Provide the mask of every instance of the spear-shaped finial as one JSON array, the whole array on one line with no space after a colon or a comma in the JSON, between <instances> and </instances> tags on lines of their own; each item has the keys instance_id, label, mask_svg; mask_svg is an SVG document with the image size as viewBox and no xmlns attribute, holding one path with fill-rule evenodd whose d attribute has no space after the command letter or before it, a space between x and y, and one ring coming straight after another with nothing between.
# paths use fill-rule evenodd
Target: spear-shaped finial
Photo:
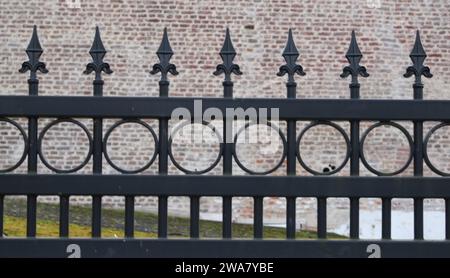
<instances>
[{"instance_id":1,"label":"spear-shaped finial","mask_svg":"<svg viewBox=\"0 0 450 278\"><path fill-rule=\"evenodd\" d=\"M299 52L297 48L293 39L292 31L293 30L289 29L288 38L285 48L282 55L286 62L286 64L281 66L277 75L282 76L288 73L288 82L294 82L294 76L297 72L298 75L304 76L305 74L301 65L295 64L299 56Z\"/></svg>"},{"instance_id":2,"label":"spear-shaped finial","mask_svg":"<svg viewBox=\"0 0 450 278\"><path fill-rule=\"evenodd\" d=\"M101 73L102 71L110 75L113 72L110 68L109 64L104 62L103 59L107 52L105 48L101 39L100 34L99 28L97 25L93 43L89 52L93 60L93 62L87 64L85 69L84 74L88 74L94 71L96 74L96 80L101 80Z\"/></svg>"},{"instance_id":3,"label":"spear-shaped finial","mask_svg":"<svg viewBox=\"0 0 450 278\"><path fill-rule=\"evenodd\" d=\"M19 69L19 72L24 73L30 70L30 79L36 79L36 73L38 70L43 73L48 73L45 63L38 61L43 52L43 50L40 44L37 32L37 28L34 24L32 36L26 51L29 60L23 63L21 69Z\"/></svg>"},{"instance_id":4,"label":"spear-shaped finial","mask_svg":"<svg viewBox=\"0 0 450 278\"><path fill-rule=\"evenodd\" d=\"M415 43L413 48L410 54L411 61L413 62L413 65L408 67L404 76L404 77L408 78L415 74L415 84L421 84L421 77L422 75L428 78L430 78L433 76L430 71L430 68L423 64L427 56L424 49L421 41L420 36L419 29L416 33Z\"/></svg>"},{"instance_id":5,"label":"spear-shaped finial","mask_svg":"<svg viewBox=\"0 0 450 278\"><path fill-rule=\"evenodd\" d=\"M160 45L156 53L160 61L159 63L153 65L153 69L149 73L154 74L161 72L161 81L167 81L167 76L169 72L174 75L178 75L178 72L175 65L170 63L170 60L174 53L172 49L169 41L167 32L167 28L164 28L163 37Z\"/></svg>"},{"instance_id":6,"label":"spear-shaped finial","mask_svg":"<svg viewBox=\"0 0 450 278\"><path fill-rule=\"evenodd\" d=\"M351 75L352 77L352 84L358 84L358 75L364 77L368 77L367 69L363 66L360 66L359 64L363 56L358 46L356 38L355 32L353 29L351 36L351 40L349 48L346 54L346 57L349 63L349 66L344 67L342 74L340 75L343 79Z\"/></svg>"},{"instance_id":7,"label":"spear-shaped finial","mask_svg":"<svg viewBox=\"0 0 450 278\"><path fill-rule=\"evenodd\" d=\"M220 75L222 73L226 74L225 75L225 81L231 81L231 73L233 73L237 75L241 75L242 73L240 69L239 65L233 63L233 61L236 55L236 52L233 46L228 28L227 27L226 32L225 41L219 54L222 59L223 63L218 65L217 64L216 71L212 74L216 75Z\"/></svg>"}]
</instances>

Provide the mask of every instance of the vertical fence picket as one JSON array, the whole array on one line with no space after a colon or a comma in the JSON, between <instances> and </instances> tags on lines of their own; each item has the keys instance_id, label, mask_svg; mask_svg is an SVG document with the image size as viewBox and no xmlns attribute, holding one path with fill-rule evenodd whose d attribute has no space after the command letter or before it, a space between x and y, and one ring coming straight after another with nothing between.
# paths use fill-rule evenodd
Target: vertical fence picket
<instances>
[{"instance_id":1,"label":"vertical fence picket","mask_svg":"<svg viewBox=\"0 0 450 278\"><path fill-rule=\"evenodd\" d=\"M190 237L193 238L199 238L199 196L191 196L190 199Z\"/></svg>"},{"instance_id":2,"label":"vertical fence picket","mask_svg":"<svg viewBox=\"0 0 450 278\"><path fill-rule=\"evenodd\" d=\"M134 237L134 212L135 198L136 197L127 195L126 197L125 195L125 237L130 238Z\"/></svg>"},{"instance_id":3,"label":"vertical fence picket","mask_svg":"<svg viewBox=\"0 0 450 278\"><path fill-rule=\"evenodd\" d=\"M263 197L254 197L254 224L253 226L254 238L258 239L263 238Z\"/></svg>"},{"instance_id":4,"label":"vertical fence picket","mask_svg":"<svg viewBox=\"0 0 450 278\"><path fill-rule=\"evenodd\" d=\"M0 238L3 237L4 223L4 195L0 195Z\"/></svg>"},{"instance_id":5,"label":"vertical fence picket","mask_svg":"<svg viewBox=\"0 0 450 278\"><path fill-rule=\"evenodd\" d=\"M327 199L323 197L319 197L321 198L317 198L317 232L318 238L322 239L326 238L327 234Z\"/></svg>"},{"instance_id":6,"label":"vertical fence picket","mask_svg":"<svg viewBox=\"0 0 450 278\"><path fill-rule=\"evenodd\" d=\"M103 97L103 87L104 81L102 80L101 73L111 74L112 72L108 63L103 62L103 58L107 52L105 49L100 36L100 32L98 27L96 27L95 37L91 48L89 52L92 57L93 61L86 66L85 75L95 71L95 78L93 82L93 95L96 97ZM93 118L93 174L102 174L102 167L103 137L103 118ZM92 198L92 237L101 237L101 219L102 195L94 195Z\"/></svg>"},{"instance_id":7,"label":"vertical fence picket","mask_svg":"<svg viewBox=\"0 0 450 278\"><path fill-rule=\"evenodd\" d=\"M414 100L421 101L423 98L423 85L421 77L423 75L428 78L432 77L430 69L423 64L425 59L427 56L421 43L419 31L417 31L416 36L415 43L410 55L413 66L408 67L404 76L406 77L415 76L415 81L413 85L414 95ZM423 176L423 121L414 121L414 164L414 176ZM423 239L423 198L414 198L414 239Z\"/></svg>"},{"instance_id":8,"label":"vertical fence picket","mask_svg":"<svg viewBox=\"0 0 450 278\"><path fill-rule=\"evenodd\" d=\"M23 63L20 72L24 73L30 70L30 78L28 79L29 89L29 96L38 96L38 87L39 81L37 77L37 73L38 69L42 73L48 73L45 63L38 61L43 52L43 50L40 44L37 32L37 27L34 26L31 40L26 50L29 60ZM35 174L37 173L38 141L38 117L28 117L28 173ZM34 237L36 234L36 221L37 201L37 197L34 193L27 195L27 237Z\"/></svg>"},{"instance_id":9,"label":"vertical fence picket","mask_svg":"<svg viewBox=\"0 0 450 278\"><path fill-rule=\"evenodd\" d=\"M305 75L302 66L296 63L299 56L299 52L293 39L292 31L290 28L289 30L287 43L282 55L286 63L287 64L281 66L277 75L282 76L288 73L288 79L286 83L287 91L287 98L292 99L296 99L296 92L297 84L294 79L294 75L297 74L303 76ZM287 123L287 170L286 168L287 175L296 175L296 120L288 120ZM295 238L296 220L296 197L288 197L286 200L286 238Z\"/></svg>"},{"instance_id":10,"label":"vertical fence picket","mask_svg":"<svg viewBox=\"0 0 450 278\"><path fill-rule=\"evenodd\" d=\"M224 43L220 52L220 55L223 63L218 65L215 72L213 74L217 76L224 72L225 78L222 84L223 84L224 89L223 98L233 98L233 87L234 83L231 79L231 74L241 75L242 74L238 65L233 63L233 60L236 55L236 52L233 46L228 28L227 27ZM223 175L232 175L233 147L233 119L224 115L223 122ZM232 238L232 197L228 196L224 196L222 199L222 234L223 238Z\"/></svg>"},{"instance_id":11,"label":"vertical fence picket","mask_svg":"<svg viewBox=\"0 0 450 278\"><path fill-rule=\"evenodd\" d=\"M391 198L382 198L382 239L391 239Z\"/></svg>"},{"instance_id":12,"label":"vertical fence picket","mask_svg":"<svg viewBox=\"0 0 450 278\"><path fill-rule=\"evenodd\" d=\"M65 195L61 195L63 196L60 196L60 200L59 227L59 233L60 237L68 237L69 235L69 196Z\"/></svg>"},{"instance_id":13,"label":"vertical fence picket","mask_svg":"<svg viewBox=\"0 0 450 278\"><path fill-rule=\"evenodd\" d=\"M159 63L154 64L153 69L149 72L152 74L161 73L161 78L159 82L159 97L169 97L169 85L168 74L177 75L178 73L175 65L170 63L170 60L174 53L170 45L166 28L164 28L162 41L156 53L159 59ZM159 150L158 148L159 159L158 170L160 175L168 175L168 123L169 119L164 117L159 119ZM167 233L168 201L168 196L158 196L158 238L167 238Z\"/></svg>"},{"instance_id":14,"label":"vertical fence picket","mask_svg":"<svg viewBox=\"0 0 450 278\"><path fill-rule=\"evenodd\" d=\"M360 99L360 85L358 81L358 76L367 77L369 76L365 67L359 65L363 55L362 54L357 43L355 32L353 30L350 45L346 55L346 57L349 63L349 66L344 67L341 77L344 78L351 75L351 83L349 84L351 99ZM360 148L360 122L356 120L352 120L350 123L350 143L351 147L350 162L350 175L355 176L359 176ZM352 197L350 200L350 237L354 239L359 238L359 197Z\"/></svg>"},{"instance_id":15,"label":"vertical fence picket","mask_svg":"<svg viewBox=\"0 0 450 278\"><path fill-rule=\"evenodd\" d=\"M445 239L450 240L450 200L449 198L445 198Z\"/></svg>"}]
</instances>

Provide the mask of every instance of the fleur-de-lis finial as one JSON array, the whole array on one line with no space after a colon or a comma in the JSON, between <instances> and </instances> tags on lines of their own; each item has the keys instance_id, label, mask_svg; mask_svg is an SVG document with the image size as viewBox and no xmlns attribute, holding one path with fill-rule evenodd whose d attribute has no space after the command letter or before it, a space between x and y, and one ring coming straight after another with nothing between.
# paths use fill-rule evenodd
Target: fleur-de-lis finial
<instances>
[{"instance_id":1,"label":"fleur-de-lis finial","mask_svg":"<svg viewBox=\"0 0 450 278\"><path fill-rule=\"evenodd\" d=\"M430 68L423 64L427 56L424 49L421 41L420 36L419 30L417 30L414 46L410 54L411 61L413 62L413 65L408 67L404 76L404 77L408 78L415 74L415 84L421 84L421 77L422 75L428 78L430 78L433 76L430 71Z\"/></svg>"},{"instance_id":2,"label":"fleur-de-lis finial","mask_svg":"<svg viewBox=\"0 0 450 278\"><path fill-rule=\"evenodd\" d=\"M29 60L23 63L21 69L19 69L19 72L24 73L30 70L30 79L36 79L36 73L38 70L43 73L48 73L45 63L38 61L43 52L43 50L40 44L37 32L37 28L34 24L32 36L26 51Z\"/></svg>"},{"instance_id":3,"label":"fleur-de-lis finial","mask_svg":"<svg viewBox=\"0 0 450 278\"><path fill-rule=\"evenodd\" d=\"M109 64L104 62L103 59L107 52L102 42L100 35L99 27L97 25L93 43L89 52L93 60L93 62L87 64L85 69L84 74L89 74L94 71L96 75L95 80L101 80L101 73L102 71L110 75L113 71L110 68Z\"/></svg>"},{"instance_id":4,"label":"fleur-de-lis finial","mask_svg":"<svg viewBox=\"0 0 450 278\"><path fill-rule=\"evenodd\" d=\"M350 45L348 50L346 54L346 57L350 65L344 67L342 74L340 75L343 79L351 75L352 77L352 84L358 84L358 76L366 77L370 76L368 75L367 70L364 66L360 66L359 64L363 56L358 46L356 37L354 29L352 32Z\"/></svg>"},{"instance_id":5,"label":"fleur-de-lis finial","mask_svg":"<svg viewBox=\"0 0 450 278\"><path fill-rule=\"evenodd\" d=\"M216 70L213 74L217 76L224 72L225 76L225 81L231 81L231 74L233 73L237 75L241 75L242 73L240 69L239 65L233 63L233 61L236 55L236 52L233 46L230 36L229 30L227 27L226 32L226 34L223 46L219 54L220 54L221 57L223 62L222 64L217 65Z\"/></svg>"},{"instance_id":6,"label":"fleur-de-lis finial","mask_svg":"<svg viewBox=\"0 0 450 278\"><path fill-rule=\"evenodd\" d=\"M167 81L167 76L169 72L174 75L178 75L178 72L175 65L170 63L170 60L174 53L170 45L167 32L167 28L164 28L163 38L159 47L156 53L160 61L160 62L153 65L153 69L149 73L154 74L161 72L161 81Z\"/></svg>"},{"instance_id":7,"label":"fleur-de-lis finial","mask_svg":"<svg viewBox=\"0 0 450 278\"><path fill-rule=\"evenodd\" d=\"M277 75L282 76L288 73L288 82L294 82L294 76L296 73L301 76L305 76L305 73L302 66L296 63L299 56L299 52L295 44L293 38L292 31L290 28L289 31L287 43L282 55L286 62L286 64L281 66Z\"/></svg>"}]
</instances>

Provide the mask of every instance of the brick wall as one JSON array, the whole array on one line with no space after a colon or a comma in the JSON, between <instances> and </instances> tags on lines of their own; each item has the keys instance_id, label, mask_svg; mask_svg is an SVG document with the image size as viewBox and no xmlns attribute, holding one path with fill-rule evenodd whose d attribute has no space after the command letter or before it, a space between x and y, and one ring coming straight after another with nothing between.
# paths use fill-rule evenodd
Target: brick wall
<instances>
[{"instance_id":1,"label":"brick wall","mask_svg":"<svg viewBox=\"0 0 450 278\"><path fill-rule=\"evenodd\" d=\"M447 99L450 80L450 2L445 0L426 1L347 0L343 1L303 0L203 1L47 0L0 0L0 93L26 95L27 89L26 76L16 72L26 58L24 50L30 38L32 25L37 25L44 52L42 58L50 72L46 75L40 75L40 95L92 95L92 77L81 74L91 58L88 54L96 24L100 27L103 41L108 51L105 59L114 71L111 76L104 75L105 83L104 96L158 96L157 76L151 76L148 72L157 59L154 53L159 45L164 27L168 28L171 45L175 52L172 60L181 74L171 78L170 96L222 97L222 79L212 75L216 65L222 62L218 54L223 41L225 27L229 26L234 45L238 54L235 60L245 74L235 77L235 97L286 97L285 78L276 77L277 68L284 63L281 54L286 41L288 28L292 28L296 44L301 53L299 61L308 75L298 78L298 98L349 98L348 81L338 77L343 67L352 29L356 30L359 45L364 55L361 64L366 66L371 76L361 80L361 98L412 99L412 79L406 79L402 76L410 61L408 56L414 42L415 30L420 29L423 43L428 55L426 63L434 74L433 80L425 80L424 99ZM128 124L115 131L111 139L111 156L117 164L127 168L138 168L154 150L151 140L139 126ZM80 162L87 150L83 133L75 127L65 124L52 129L43 146L50 162L61 167L70 167ZM388 170L398 168L407 158L407 144L398 131L381 127L369 136L366 150L368 159L378 169ZM339 164L345 150L340 135L331 129L325 127L312 130L306 136L302 150L309 165L319 170L330 164ZM175 142L176 156L189 169L201 168L214 160L217 144L189 146ZM280 149L272 153L262 152L258 145L242 146L237 150L251 169L268 169L278 160ZM22 146L17 131L1 122L1 163L10 164L20 155ZM449 142L450 129L443 129L432 138L431 147L432 160L443 170L450 171ZM265 216L268 221L283 221L285 204L283 199L268 199ZM234 216L237 221L247 221L253 212L251 202L245 198L236 198L234 202ZM299 200L298 217L309 226L316 226L312 216L315 207L314 200ZM202 212L220 213L221 205L219 198L203 198ZM170 202L173 211L184 212L189 205L185 199ZM154 209L156 205L153 199L140 198L137 205L145 209ZM348 201L339 199L329 203L336 211L348 208ZM118 173L105 162L104 173ZM157 163L143 173L156 173ZM157 121L146 120L153 128L157 133ZM374 208L371 202L362 202L362 208ZM91 172L91 161L80 172ZM105 120L105 130L117 120ZM210 174L221 174L220 164ZM49 120L43 119L39 121L40 130ZM361 123L361 133L368 127L370 123ZM83 120L88 129L92 130L91 121ZM308 175L299 165L296 173ZM402 123L411 133L412 123ZM40 162L39 172L49 172ZM274 175L285 174L282 166ZM426 132L436 123L426 123ZM235 164L233 173L243 173ZM347 175L349 171L347 165L340 174ZM362 166L362 176L371 174ZM412 165L403 174L412 175ZM171 165L170 173L181 173ZM299 122L298 131L308 123ZM25 129L26 120L18 119ZM16 172L25 171L24 163ZM433 175L426 166L425 175ZM348 131L348 124L341 123L343 128ZM81 203L90 199L78 198ZM121 202L109 202L120 206ZM408 206L398 206L406 210Z\"/></svg>"}]
</instances>

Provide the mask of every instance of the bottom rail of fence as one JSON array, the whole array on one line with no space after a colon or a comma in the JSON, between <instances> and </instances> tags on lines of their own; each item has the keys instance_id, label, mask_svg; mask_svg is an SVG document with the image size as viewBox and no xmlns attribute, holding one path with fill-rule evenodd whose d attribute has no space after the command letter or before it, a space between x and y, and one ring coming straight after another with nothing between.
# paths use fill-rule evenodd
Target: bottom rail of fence
<instances>
[{"instance_id":1,"label":"bottom rail of fence","mask_svg":"<svg viewBox=\"0 0 450 278\"><path fill-rule=\"evenodd\" d=\"M231 239L97 239L88 238L84 239L57 238L53 239L45 238L1 238L0 243L0 257L64 257L68 258L111 257L143 257L166 258L200 258L204 257L217 258L257 257L262 258L316 257L357 258L418 257L450 257L450 241L424 240L282 240L267 240L261 239L253 240Z\"/></svg>"}]
</instances>

